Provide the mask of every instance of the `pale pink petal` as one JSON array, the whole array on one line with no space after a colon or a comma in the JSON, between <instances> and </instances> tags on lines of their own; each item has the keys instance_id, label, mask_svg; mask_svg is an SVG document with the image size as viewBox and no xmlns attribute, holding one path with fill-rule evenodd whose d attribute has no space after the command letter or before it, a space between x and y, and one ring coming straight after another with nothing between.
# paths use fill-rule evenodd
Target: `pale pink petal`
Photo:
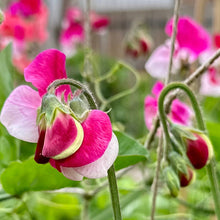
<instances>
[{"instance_id":1,"label":"pale pink petal","mask_svg":"<svg viewBox=\"0 0 220 220\"><path fill-rule=\"evenodd\" d=\"M188 49L197 56L202 52L207 49L210 48L211 42L211 38L208 32L191 18L186 16L183 16L179 18L177 28L177 33L176 38L178 43L181 48L186 48ZM170 37L172 34L173 19L170 19L166 25L165 30L165 31Z\"/></svg>"},{"instance_id":2,"label":"pale pink petal","mask_svg":"<svg viewBox=\"0 0 220 220\"><path fill-rule=\"evenodd\" d=\"M182 102L177 99L176 99L172 102L171 109L171 113L170 115L173 122L180 124L186 125L190 125L191 123L192 111L186 104Z\"/></svg>"},{"instance_id":3,"label":"pale pink petal","mask_svg":"<svg viewBox=\"0 0 220 220\"><path fill-rule=\"evenodd\" d=\"M220 96L220 83L216 83L212 81L210 77L208 72L204 74L203 74L201 78L201 81L200 94L207 96L211 96L216 97Z\"/></svg>"},{"instance_id":4,"label":"pale pink petal","mask_svg":"<svg viewBox=\"0 0 220 220\"><path fill-rule=\"evenodd\" d=\"M95 161L101 157L103 155L107 148L112 137L112 129L110 120L107 114L99 110L92 110L89 114L87 118L82 124L82 125L84 132L84 137L83 142L79 149L71 156L67 158L61 160L57 160L57 162L60 166L71 167L78 167L86 165Z\"/></svg>"},{"instance_id":5,"label":"pale pink petal","mask_svg":"<svg viewBox=\"0 0 220 220\"><path fill-rule=\"evenodd\" d=\"M61 165L60 169L61 167L61 171L65 177L74 181L81 181L83 178L83 176L78 173L75 168L69 167L62 167Z\"/></svg>"},{"instance_id":6,"label":"pale pink petal","mask_svg":"<svg viewBox=\"0 0 220 220\"><path fill-rule=\"evenodd\" d=\"M59 51L55 49L49 49L40 53L24 71L24 76L26 81L31 83L38 89L40 96L42 96L46 93L47 89L47 88L54 80L58 79L67 78L65 67L65 55ZM70 87L66 85L62 86L60 86L57 90L58 95L60 95L63 91L66 97L70 92Z\"/></svg>"},{"instance_id":7,"label":"pale pink petal","mask_svg":"<svg viewBox=\"0 0 220 220\"><path fill-rule=\"evenodd\" d=\"M165 78L168 72L169 61L170 51L170 47L169 42L166 42L166 44L162 45L155 49L147 61L145 65L145 68L148 73L153 77L161 79ZM176 59L174 53L173 62L173 66L172 73L176 73L176 71L180 66L179 60Z\"/></svg>"},{"instance_id":8,"label":"pale pink petal","mask_svg":"<svg viewBox=\"0 0 220 220\"><path fill-rule=\"evenodd\" d=\"M156 116L157 112L157 102L156 98L150 97L152 96L147 96L145 99L144 114L145 122L148 129L150 130L152 126L154 117Z\"/></svg>"},{"instance_id":9,"label":"pale pink petal","mask_svg":"<svg viewBox=\"0 0 220 220\"><path fill-rule=\"evenodd\" d=\"M12 92L5 102L1 112L0 119L1 123L5 126L10 134L15 137L22 140L29 142L37 142L38 138L38 128L36 124L37 110L41 104L41 99L38 92L27 86L19 86Z\"/></svg>"},{"instance_id":10,"label":"pale pink petal","mask_svg":"<svg viewBox=\"0 0 220 220\"><path fill-rule=\"evenodd\" d=\"M116 137L113 132L112 137L112 138L104 154L100 158L93 162L84 166L80 167L75 167L75 170L80 174L88 178L101 178L107 176L107 172L108 170L112 165L117 157L119 148L117 137Z\"/></svg>"},{"instance_id":11,"label":"pale pink petal","mask_svg":"<svg viewBox=\"0 0 220 220\"><path fill-rule=\"evenodd\" d=\"M160 93L162 90L164 86L164 84L162 82L158 81L154 84L154 85L152 89L152 94L156 96L154 97L157 97L158 98L160 94Z\"/></svg>"}]
</instances>

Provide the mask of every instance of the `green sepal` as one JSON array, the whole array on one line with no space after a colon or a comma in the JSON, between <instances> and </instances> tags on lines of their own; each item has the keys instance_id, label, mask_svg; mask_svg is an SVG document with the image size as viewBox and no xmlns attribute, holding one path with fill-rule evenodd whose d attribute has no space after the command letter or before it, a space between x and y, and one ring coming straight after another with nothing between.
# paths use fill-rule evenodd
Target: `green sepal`
<instances>
[{"instance_id":1,"label":"green sepal","mask_svg":"<svg viewBox=\"0 0 220 220\"><path fill-rule=\"evenodd\" d=\"M163 174L166 184L170 191L170 192L173 197L177 197L180 189L180 184L179 179L177 175L174 171L169 165L168 167L167 167L163 170Z\"/></svg>"},{"instance_id":2,"label":"green sepal","mask_svg":"<svg viewBox=\"0 0 220 220\"><path fill-rule=\"evenodd\" d=\"M70 99L69 105L71 109L79 120L83 122L87 115L87 113L88 113L90 109L87 103L84 101L78 96L76 97L74 97L71 101Z\"/></svg>"},{"instance_id":3,"label":"green sepal","mask_svg":"<svg viewBox=\"0 0 220 220\"><path fill-rule=\"evenodd\" d=\"M41 126L51 126L56 116L56 114L57 110L58 110L64 113L73 115L74 116L70 108L59 101L55 95L51 94L46 94L43 98L40 110L38 110L37 119L37 124L39 124Z\"/></svg>"},{"instance_id":4,"label":"green sepal","mask_svg":"<svg viewBox=\"0 0 220 220\"><path fill-rule=\"evenodd\" d=\"M180 137L192 140L196 140L197 138L193 135L192 131L195 130L197 129L195 129L184 126L179 125L172 123L170 127L171 132L175 135L179 135Z\"/></svg>"},{"instance_id":5,"label":"green sepal","mask_svg":"<svg viewBox=\"0 0 220 220\"><path fill-rule=\"evenodd\" d=\"M184 159L184 157L183 157L179 154L175 152L171 152L168 157L171 165L172 165L172 166L177 172L177 173L179 172L184 174L187 175L188 173L186 161Z\"/></svg>"},{"instance_id":6,"label":"green sepal","mask_svg":"<svg viewBox=\"0 0 220 220\"><path fill-rule=\"evenodd\" d=\"M184 143L182 138L177 134L173 135L175 134L170 133L170 135L171 139L170 137L171 144L174 150L175 151L180 154L183 155L185 155L186 149L186 147Z\"/></svg>"}]
</instances>

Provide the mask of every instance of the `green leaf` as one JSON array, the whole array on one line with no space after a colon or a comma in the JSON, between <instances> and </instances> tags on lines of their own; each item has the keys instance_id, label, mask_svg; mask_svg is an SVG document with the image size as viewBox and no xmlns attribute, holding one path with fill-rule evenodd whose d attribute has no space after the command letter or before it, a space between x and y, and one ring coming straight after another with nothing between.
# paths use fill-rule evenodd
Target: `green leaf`
<instances>
[{"instance_id":1,"label":"green leaf","mask_svg":"<svg viewBox=\"0 0 220 220\"><path fill-rule=\"evenodd\" d=\"M133 191L132 191L123 197L122 197L120 201L120 205L121 209L125 209L127 206L135 201L136 201L136 199L141 197L141 196L145 195L146 190L140 189L141 190ZM109 206L101 212L93 211L93 213L91 215L91 219L94 220L113 219L109 217L112 215L112 208L113 207Z\"/></svg>"},{"instance_id":2,"label":"green leaf","mask_svg":"<svg viewBox=\"0 0 220 220\"><path fill-rule=\"evenodd\" d=\"M12 76L12 71L11 56L12 48L11 43L10 45L0 52L0 90L0 109L1 109L5 100L13 89Z\"/></svg>"},{"instance_id":3,"label":"green leaf","mask_svg":"<svg viewBox=\"0 0 220 220\"><path fill-rule=\"evenodd\" d=\"M23 162L17 161L12 163L2 172L1 177L1 182L3 187L6 192L13 195L17 195L29 191L54 190L65 187L69 187L78 186L80 182L77 182L70 180L65 177L55 169L49 164L37 164L32 157L27 160Z\"/></svg>"},{"instance_id":4,"label":"green leaf","mask_svg":"<svg viewBox=\"0 0 220 220\"><path fill-rule=\"evenodd\" d=\"M123 133L118 131L114 131L114 132L118 139L119 145L119 154L115 162L115 169L118 170L135 164L141 161L143 161L147 159L148 155L148 151L138 142L134 139Z\"/></svg>"}]
</instances>

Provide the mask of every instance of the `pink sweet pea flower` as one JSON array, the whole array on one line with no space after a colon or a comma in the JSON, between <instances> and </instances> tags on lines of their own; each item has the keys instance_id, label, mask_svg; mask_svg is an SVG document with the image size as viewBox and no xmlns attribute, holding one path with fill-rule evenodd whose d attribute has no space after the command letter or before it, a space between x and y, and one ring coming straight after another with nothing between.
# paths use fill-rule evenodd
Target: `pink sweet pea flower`
<instances>
[{"instance_id":1,"label":"pink sweet pea flower","mask_svg":"<svg viewBox=\"0 0 220 220\"><path fill-rule=\"evenodd\" d=\"M4 11L5 15L5 19L1 26L0 27L0 35L5 36L10 36L17 39L18 33L18 32L23 34L22 35L23 40L31 42L44 42L47 38L48 34L46 28L47 28L48 12L46 5L41 2L42 1L36 0L20 0L20 1L13 3L9 8Z\"/></svg>"},{"instance_id":2,"label":"pink sweet pea flower","mask_svg":"<svg viewBox=\"0 0 220 220\"><path fill-rule=\"evenodd\" d=\"M188 50L189 54L192 53L195 57L196 58L204 51L211 47L211 38L209 34L204 28L191 18L186 16L181 16L178 21L177 28L177 32L176 39L179 46L181 48ZM172 33L173 23L173 19L170 19L167 23L165 29L166 34L170 37L171 37Z\"/></svg>"},{"instance_id":3,"label":"pink sweet pea flower","mask_svg":"<svg viewBox=\"0 0 220 220\"><path fill-rule=\"evenodd\" d=\"M176 41L174 54L173 57L173 68L171 72L175 74L181 69L183 63L187 63L192 64L201 54L201 53L210 48L211 44L211 38L207 31L193 20L189 17L185 16L181 16L178 21ZM166 41L163 45L159 46L152 54L146 63L145 67L147 72L152 76L161 79L165 78L168 72L169 58L171 49L170 46L170 41ZM172 32L173 19L170 19L167 23L165 29L166 34L171 38Z\"/></svg>"},{"instance_id":4,"label":"pink sweet pea flower","mask_svg":"<svg viewBox=\"0 0 220 220\"><path fill-rule=\"evenodd\" d=\"M98 31L100 31L104 29L108 26L110 22L108 17L107 16L103 16L98 14L94 12L92 12L90 13L90 17L91 27L92 25L93 30Z\"/></svg>"},{"instance_id":5,"label":"pink sweet pea flower","mask_svg":"<svg viewBox=\"0 0 220 220\"><path fill-rule=\"evenodd\" d=\"M77 7L72 7L67 10L64 17L62 24L62 28L61 32L60 39L61 50L69 57L70 57L75 54L77 47L83 44L85 39L84 22L83 14L80 9L76 8ZM100 31L106 28L109 24L109 20L106 16L102 16L91 11L90 16L90 24L92 28L92 30L96 31Z\"/></svg>"},{"instance_id":6,"label":"pink sweet pea flower","mask_svg":"<svg viewBox=\"0 0 220 220\"><path fill-rule=\"evenodd\" d=\"M150 130L152 126L154 117L155 117L158 111L158 100L160 93L164 86L162 82L157 82L152 89L152 92L153 96L149 96L149 94L145 99L145 105L144 112L145 122L148 129ZM177 99L175 99L172 103L171 107L171 111L169 115L170 119L175 123L181 124L184 125L190 125L191 123L192 112L190 108L185 104Z\"/></svg>"},{"instance_id":7,"label":"pink sweet pea flower","mask_svg":"<svg viewBox=\"0 0 220 220\"><path fill-rule=\"evenodd\" d=\"M39 163L46 163L48 162L65 176L70 179L75 180L82 180L84 176L90 178L99 178L107 175L107 171L113 163L117 156L118 152L118 144L117 139L113 133L110 120L107 114L99 110L91 110L86 113L87 115L81 123L73 116L73 112L68 106L63 104L59 101L59 97L63 94L67 102L67 97L72 94L69 85L61 85L56 91L57 97L53 95L45 95L48 85L57 79L67 78L65 67L65 55L57 50L53 49L48 49L39 54L25 70L24 75L26 81L31 83L39 90L37 91L28 86L22 85L16 88L10 95L5 102L1 112L0 119L1 123L5 126L11 135L19 139L30 142L37 143L37 147L35 155L35 160ZM51 100L56 103L51 105L53 110L51 113L51 108L47 109L42 103L45 103L45 100ZM36 113L40 109L40 115ZM38 117L38 125L36 123ZM51 116L50 120L47 119Z\"/></svg>"}]
</instances>

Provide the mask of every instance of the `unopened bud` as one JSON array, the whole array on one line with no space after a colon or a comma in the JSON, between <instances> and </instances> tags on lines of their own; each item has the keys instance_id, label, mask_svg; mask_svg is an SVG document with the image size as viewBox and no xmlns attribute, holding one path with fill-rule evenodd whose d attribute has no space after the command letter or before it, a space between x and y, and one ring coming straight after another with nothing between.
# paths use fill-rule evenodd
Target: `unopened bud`
<instances>
[{"instance_id":1,"label":"unopened bud","mask_svg":"<svg viewBox=\"0 0 220 220\"><path fill-rule=\"evenodd\" d=\"M210 159L213 155L213 148L211 143L208 137L204 134L194 133L194 135L196 138L195 140L187 139L185 139L187 150L186 154L194 168L196 169L200 169L204 167L209 161Z\"/></svg>"},{"instance_id":2,"label":"unopened bud","mask_svg":"<svg viewBox=\"0 0 220 220\"><path fill-rule=\"evenodd\" d=\"M169 189L172 196L177 197L179 192L180 186L180 184L179 179L177 175L171 167L166 167L164 170L164 175L165 181Z\"/></svg>"},{"instance_id":3,"label":"unopened bud","mask_svg":"<svg viewBox=\"0 0 220 220\"><path fill-rule=\"evenodd\" d=\"M180 184L181 187L185 187L189 185L193 182L194 182L195 178L195 172L191 169L188 167L187 174L183 173L181 173L179 174Z\"/></svg>"}]
</instances>

